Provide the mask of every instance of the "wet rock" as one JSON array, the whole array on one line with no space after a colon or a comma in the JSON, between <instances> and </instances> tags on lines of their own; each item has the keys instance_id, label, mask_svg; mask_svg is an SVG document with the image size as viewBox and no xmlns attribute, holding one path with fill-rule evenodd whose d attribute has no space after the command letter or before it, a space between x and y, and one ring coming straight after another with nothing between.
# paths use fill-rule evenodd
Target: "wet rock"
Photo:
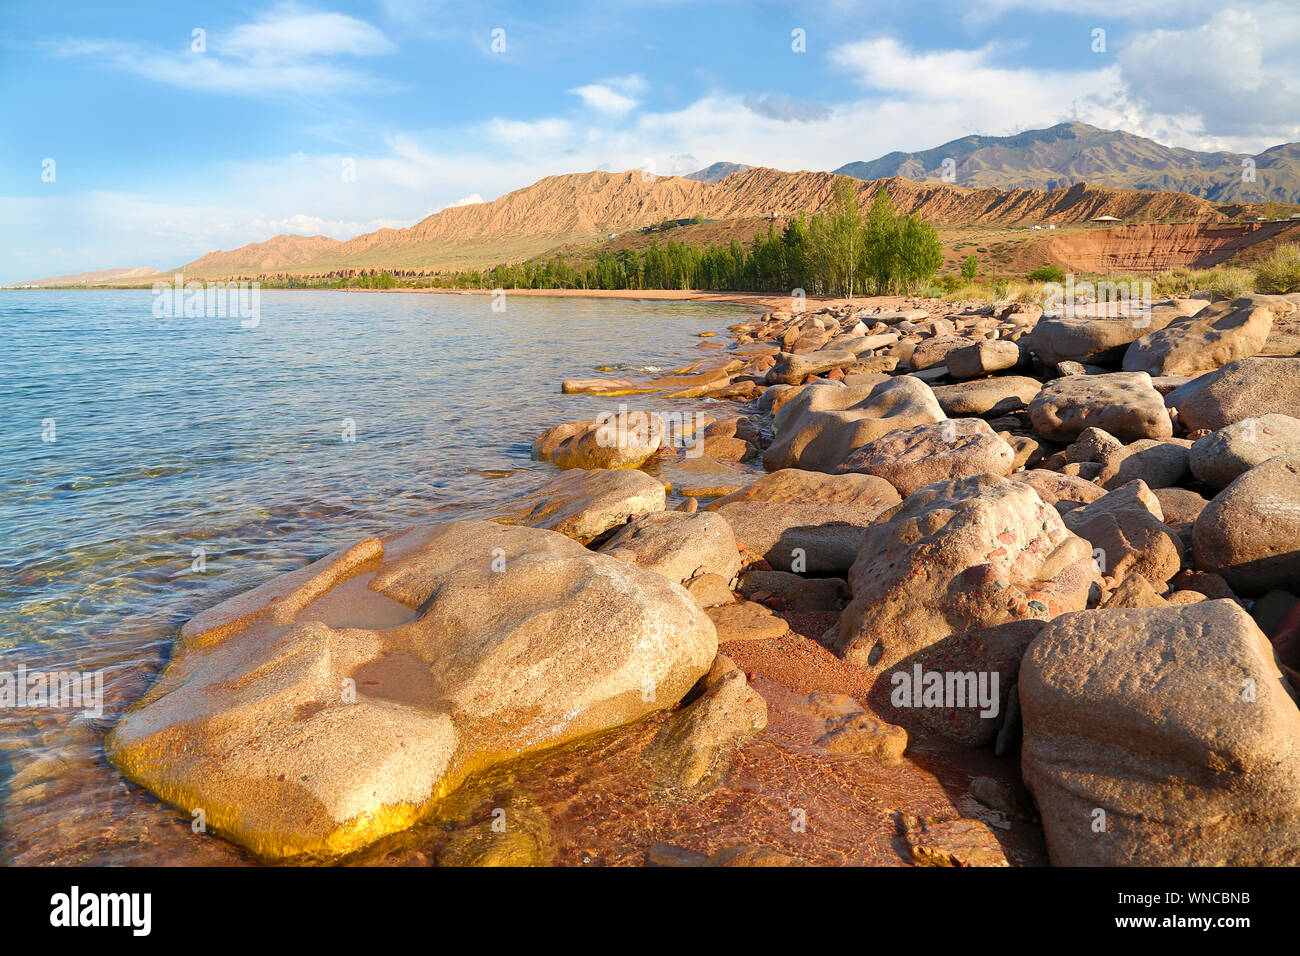
<instances>
[{"instance_id":1,"label":"wet rock","mask_svg":"<svg viewBox=\"0 0 1300 956\"><path fill-rule=\"evenodd\" d=\"M505 867L550 866L554 861L555 849L550 820L546 813L527 799L512 795L503 806L486 808L485 818L456 830L438 855L437 864L443 867Z\"/></svg>"},{"instance_id":2,"label":"wet rock","mask_svg":"<svg viewBox=\"0 0 1300 956\"><path fill-rule=\"evenodd\" d=\"M1044 438L1061 441L1072 441L1087 427L1096 427L1126 442L1147 438L1172 438L1172 423L1161 396L1151 385L1150 376L1143 372L1119 372L1101 375L1073 376L1056 379L1046 384L1030 403L1029 411L1035 431Z\"/></svg>"},{"instance_id":3,"label":"wet rock","mask_svg":"<svg viewBox=\"0 0 1300 956\"><path fill-rule=\"evenodd\" d=\"M748 846L737 846L720 850L708 859L705 865L709 867L784 867L801 865L797 859L769 848Z\"/></svg>"},{"instance_id":4,"label":"wet rock","mask_svg":"<svg viewBox=\"0 0 1300 956\"><path fill-rule=\"evenodd\" d=\"M909 375L871 385L844 387L818 385L807 388L784 406L774 419L775 438L763 456L764 467L770 471L791 468L831 472L855 449L894 429L943 420L945 416L927 385Z\"/></svg>"},{"instance_id":5,"label":"wet rock","mask_svg":"<svg viewBox=\"0 0 1300 956\"><path fill-rule=\"evenodd\" d=\"M713 574L728 582L734 579L740 568L740 557L732 530L723 517L715 512L701 512L691 515L675 512L660 511L647 514L621 528L599 548L600 552L629 562L662 575L675 583L682 583L701 574Z\"/></svg>"},{"instance_id":6,"label":"wet rock","mask_svg":"<svg viewBox=\"0 0 1300 956\"><path fill-rule=\"evenodd\" d=\"M1088 544L1068 531L1057 513L1028 485L993 476L983 475L925 487L880 518L864 535L858 558L848 576L854 599L841 615L837 644L842 657L879 675L902 661L923 663L930 646L968 632L1020 620L1047 620L1065 610L1083 608L1099 582Z\"/></svg>"},{"instance_id":7,"label":"wet rock","mask_svg":"<svg viewBox=\"0 0 1300 956\"><path fill-rule=\"evenodd\" d=\"M1300 454L1274 457L1256 466L1237 478L1215 497L1196 519L1193 531L1193 549L1197 569L1218 573L1226 579L1236 593L1250 596L1261 595L1275 588L1295 588L1300 580Z\"/></svg>"},{"instance_id":8,"label":"wet rock","mask_svg":"<svg viewBox=\"0 0 1300 956\"><path fill-rule=\"evenodd\" d=\"M625 562L594 553L559 533L467 520L414 529L383 539L369 538L204 612L181 629L170 664L140 703L123 717L106 740L106 753L124 775L186 812L203 807L209 828L265 857L330 856L354 850L420 820L468 776L512 756L557 745L621 725L677 702L707 671L718 649L713 625L681 587Z\"/></svg>"},{"instance_id":9,"label":"wet rock","mask_svg":"<svg viewBox=\"0 0 1300 956\"><path fill-rule=\"evenodd\" d=\"M900 762L908 744L908 735L905 729L888 723L865 711L827 718L827 732L817 740L817 745L833 753L869 757L886 764L892 764Z\"/></svg>"},{"instance_id":10,"label":"wet rock","mask_svg":"<svg viewBox=\"0 0 1300 956\"><path fill-rule=\"evenodd\" d=\"M589 471L574 470L557 476L536 491L505 504L494 517L499 521L559 532L578 541L586 543L640 515L662 511L667 500L663 484L641 471L593 469Z\"/></svg>"},{"instance_id":11,"label":"wet rock","mask_svg":"<svg viewBox=\"0 0 1300 956\"><path fill-rule=\"evenodd\" d=\"M639 467L660 449L664 435L663 420L656 414L642 411L628 410L591 421L564 423L547 430L533 444L533 458L544 461L550 460L560 469L618 469Z\"/></svg>"},{"instance_id":12,"label":"wet rock","mask_svg":"<svg viewBox=\"0 0 1300 956\"><path fill-rule=\"evenodd\" d=\"M983 419L956 419L898 429L868 443L850 454L839 468L838 472L874 475L887 479L904 499L920 488L935 482L985 473L1006 476L1013 468L1015 452Z\"/></svg>"},{"instance_id":13,"label":"wet rock","mask_svg":"<svg viewBox=\"0 0 1300 956\"><path fill-rule=\"evenodd\" d=\"M733 670L722 677L699 698L669 718L647 750L646 758L662 785L685 789L698 789L717 784L725 774L735 750L767 726L767 709L765 701L751 688L740 670Z\"/></svg>"},{"instance_id":14,"label":"wet rock","mask_svg":"<svg viewBox=\"0 0 1300 956\"><path fill-rule=\"evenodd\" d=\"M1006 782L987 776L980 776L972 779L967 792L983 806L1014 819L1030 820L1036 817L1027 799L1018 792L1017 788Z\"/></svg>"},{"instance_id":15,"label":"wet rock","mask_svg":"<svg viewBox=\"0 0 1300 956\"><path fill-rule=\"evenodd\" d=\"M1300 712L1286 693L1268 641L1242 609L1228 600L1179 607L1086 611L1064 615L1046 625L1025 656L1019 682L1024 728L1022 770L1038 804L1052 864L1093 866L1294 865L1300 861Z\"/></svg>"},{"instance_id":16,"label":"wet rock","mask_svg":"<svg viewBox=\"0 0 1300 956\"><path fill-rule=\"evenodd\" d=\"M971 819L943 821L902 814L904 836L911 860L917 866L968 867L1006 867L1010 865L993 830L985 823Z\"/></svg>"},{"instance_id":17,"label":"wet rock","mask_svg":"<svg viewBox=\"0 0 1300 956\"><path fill-rule=\"evenodd\" d=\"M1269 414L1235 422L1197 440L1191 447L1190 468L1197 479L1216 489L1224 488L1239 476L1267 459L1280 455L1300 454L1300 419L1280 414Z\"/></svg>"}]
</instances>

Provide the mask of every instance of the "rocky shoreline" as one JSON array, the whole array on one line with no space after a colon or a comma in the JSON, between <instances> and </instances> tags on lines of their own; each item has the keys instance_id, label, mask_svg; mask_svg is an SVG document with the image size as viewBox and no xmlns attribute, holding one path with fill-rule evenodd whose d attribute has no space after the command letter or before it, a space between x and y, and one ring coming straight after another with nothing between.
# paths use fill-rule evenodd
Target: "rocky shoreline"
<instances>
[{"instance_id":1,"label":"rocky shoreline","mask_svg":"<svg viewBox=\"0 0 1300 956\"><path fill-rule=\"evenodd\" d=\"M1300 860L1300 775L1294 751L1300 719L1290 682L1300 657L1300 297L1254 296L1223 302L1189 299L1158 303L1142 314L1043 316L1040 310L874 300L766 314L733 326L730 344L701 335L701 362L664 374L565 380L562 391L609 397L608 416L554 425L533 442L533 457L556 465L556 477L486 520L446 522L361 541L202 613L183 628L168 668L108 736L107 755L127 777L189 814L201 809L208 829L269 860L361 859L433 820L449 820L435 862L450 864L621 862L666 865L908 864L931 865L1286 865ZM594 792L542 799L549 779L579 779L615 780L601 808L573 809Z\"/></svg>"}]
</instances>

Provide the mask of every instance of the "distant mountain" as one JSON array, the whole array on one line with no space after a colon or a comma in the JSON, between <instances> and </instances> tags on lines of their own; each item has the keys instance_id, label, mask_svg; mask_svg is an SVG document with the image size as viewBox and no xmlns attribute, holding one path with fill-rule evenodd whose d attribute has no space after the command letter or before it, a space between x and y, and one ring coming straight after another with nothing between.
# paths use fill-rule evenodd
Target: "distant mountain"
<instances>
[{"instance_id":1,"label":"distant mountain","mask_svg":"<svg viewBox=\"0 0 1300 956\"><path fill-rule=\"evenodd\" d=\"M1281 144L1256 155L1225 152L1202 152L1170 147L1127 132L1100 129L1083 123L1071 122L1003 137L969 136L917 153L892 152L870 162L850 162L835 172L866 180L895 176L926 182L944 182L944 161L951 158L957 186L1056 189L1082 182L1115 188L1183 192L1217 202L1300 202L1300 143ZM1243 180L1243 159L1253 162L1254 182Z\"/></svg>"},{"instance_id":2,"label":"distant mountain","mask_svg":"<svg viewBox=\"0 0 1300 956\"><path fill-rule=\"evenodd\" d=\"M709 166L683 177L684 178L707 183L715 183L729 175L739 172L745 172L755 168L747 165L727 162L715 162Z\"/></svg>"},{"instance_id":3,"label":"distant mountain","mask_svg":"<svg viewBox=\"0 0 1300 956\"><path fill-rule=\"evenodd\" d=\"M379 230L342 242L322 237L280 236L230 252L211 253L179 269L188 277L318 275L370 269L406 272L478 268L537 256L565 243L603 241L609 233L622 233L671 220L701 217L712 222L779 219L822 210L829 205L838 175L826 172L790 172L758 167L729 175L714 183L678 177L648 177L635 170L618 173L600 171L552 176L488 202L444 209L407 228ZM1113 216L1126 222L1225 222L1258 216L1260 209L1246 205L1216 204L1185 193L1124 190L1078 184L1062 190L970 188L895 177L859 185L860 201L865 205L878 188L885 187L899 211L913 212L937 226L1015 226L1084 223L1098 216Z\"/></svg>"},{"instance_id":4,"label":"distant mountain","mask_svg":"<svg viewBox=\"0 0 1300 956\"><path fill-rule=\"evenodd\" d=\"M135 268L112 268L13 283L15 287L41 288L46 287L104 284L116 281L132 281L159 274L159 270L143 267Z\"/></svg>"}]
</instances>

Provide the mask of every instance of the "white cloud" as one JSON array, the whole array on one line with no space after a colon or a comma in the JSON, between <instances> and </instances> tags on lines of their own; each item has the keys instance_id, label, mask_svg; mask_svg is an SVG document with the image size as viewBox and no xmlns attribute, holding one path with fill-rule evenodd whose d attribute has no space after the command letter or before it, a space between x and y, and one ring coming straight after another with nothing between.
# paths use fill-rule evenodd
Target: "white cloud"
<instances>
[{"instance_id":1,"label":"white cloud","mask_svg":"<svg viewBox=\"0 0 1300 956\"><path fill-rule=\"evenodd\" d=\"M375 56L391 53L397 48L379 29L365 22L343 14L311 11L291 3L277 6L253 22L238 25L227 31L209 30L206 50L177 53L119 41L76 38L55 42L48 46L56 57L91 57L115 68L183 89L242 95L329 93L341 91L370 91L389 88L389 84L364 71L336 62L337 58Z\"/></svg>"},{"instance_id":2,"label":"white cloud","mask_svg":"<svg viewBox=\"0 0 1300 956\"><path fill-rule=\"evenodd\" d=\"M600 84L591 84L575 88L569 91L580 97L587 106L599 112L618 115L629 112L638 105L638 100L620 93L607 86Z\"/></svg>"}]
</instances>

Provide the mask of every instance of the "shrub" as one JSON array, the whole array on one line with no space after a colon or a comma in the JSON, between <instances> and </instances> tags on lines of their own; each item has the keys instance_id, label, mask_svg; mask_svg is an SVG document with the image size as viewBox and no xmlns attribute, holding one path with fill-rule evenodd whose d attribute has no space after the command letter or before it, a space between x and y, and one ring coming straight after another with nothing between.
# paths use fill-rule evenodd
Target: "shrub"
<instances>
[{"instance_id":1,"label":"shrub","mask_svg":"<svg viewBox=\"0 0 1300 956\"><path fill-rule=\"evenodd\" d=\"M1031 271L1027 276L1028 280L1036 282L1063 282L1065 278L1065 271L1060 267L1054 264L1050 264Z\"/></svg>"},{"instance_id":2,"label":"shrub","mask_svg":"<svg viewBox=\"0 0 1300 956\"><path fill-rule=\"evenodd\" d=\"M1259 262L1255 270L1253 286L1255 291L1267 294L1285 294L1300 291L1300 245L1286 245L1277 248L1269 255Z\"/></svg>"}]
</instances>

